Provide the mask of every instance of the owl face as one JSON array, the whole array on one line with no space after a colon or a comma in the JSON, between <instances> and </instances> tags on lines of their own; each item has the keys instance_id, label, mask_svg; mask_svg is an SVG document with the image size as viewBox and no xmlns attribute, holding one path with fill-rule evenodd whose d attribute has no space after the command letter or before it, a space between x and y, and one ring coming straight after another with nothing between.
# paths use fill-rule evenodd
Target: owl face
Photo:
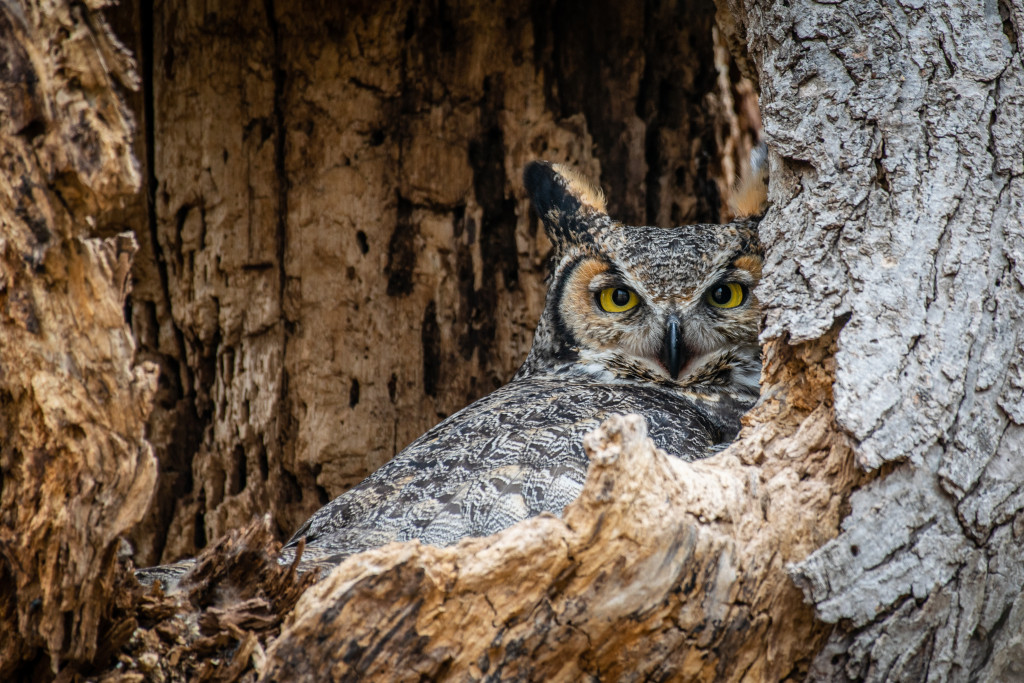
<instances>
[{"instance_id":1,"label":"owl face","mask_svg":"<svg viewBox=\"0 0 1024 683\"><path fill-rule=\"evenodd\" d=\"M528 370L587 376L606 382L651 382L682 393L724 393L757 395L761 353L757 341L760 312L754 289L760 276L761 253L754 224L698 225L667 229L617 225L605 214L603 195L583 179L560 166L541 163L528 166L524 180L555 249L555 263L546 307L527 366Z\"/></svg>"}]
</instances>

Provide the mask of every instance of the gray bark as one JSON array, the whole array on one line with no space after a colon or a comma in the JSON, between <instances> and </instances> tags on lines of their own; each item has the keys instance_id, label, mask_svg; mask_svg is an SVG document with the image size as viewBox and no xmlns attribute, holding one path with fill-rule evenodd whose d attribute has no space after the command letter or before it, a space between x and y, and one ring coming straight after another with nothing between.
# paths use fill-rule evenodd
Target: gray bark
<instances>
[{"instance_id":1,"label":"gray bark","mask_svg":"<svg viewBox=\"0 0 1024 683\"><path fill-rule=\"evenodd\" d=\"M772 210L761 229L769 253L762 294L768 305L764 338L812 339L843 320L835 361L835 420L854 442L857 464L873 478L855 494L841 534L792 570L822 621L838 624L811 672L813 680L1015 680L1024 675L1024 330L1024 65L1024 5L1020 2L892 2L747 3L743 9L751 53L759 71L765 134L779 161L772 167Z\"/></svg>"}]
</instances>

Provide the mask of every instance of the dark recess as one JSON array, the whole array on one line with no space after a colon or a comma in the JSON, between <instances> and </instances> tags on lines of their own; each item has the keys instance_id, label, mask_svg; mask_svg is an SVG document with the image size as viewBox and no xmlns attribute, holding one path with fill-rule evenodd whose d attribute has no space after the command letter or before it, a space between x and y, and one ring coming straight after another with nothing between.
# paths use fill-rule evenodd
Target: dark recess
<instances>
[{"instance_id":1,"label":"dark recess","mask_svg":"<svg viewBox=\"0 0 1024 683\"><path fill-rule=\"evenodd\" d=\"M281 476L277 487L279 491L278 499L286 504L302 502L303 498L303 488L300 486L298 478L290 472L282 467L277 469Z\"/></svg>"},{"instance_id":2,"label":"dark recess","mask_svg":"<svg viewBox=\"0 0 1024 683\"><path fill-rule=\"evenodd\" d=\"M205 529L205 505L199 505L194 518L194 533L193 540L194 546L198 549L206 548L207 540Z\"/></svg>"},{"instance_id":3,"label":"dark recess","mask_svg":"<svg viewBox=\"0 0 1024 683\"><path fill-rule=\"evenodd\" d=\"M397 199L397 211L396 226L389 241L387 262L384 271L388 282L386 292L388 296L403 296L411 293L413 286L413 274L416 262L415 243L418 227L411 219L412 213L412 202L398 194Z\"/></svg>"},{"instance_id":4,"label":"dark recess","mask_svg":"<svg viewBox=\"0 0 1024 683\"><path fill-rule=\"evenodd\" d=\"M505 194L509 184L505 171L504 160L507 152L498 114L505 108L502 74L492 74L484 79L484 96L479 106L481 127L478 137L470 142L469 158L474 171L474 191L476 199L483 211L478 238L480 242L482 285L480 290L460 292L461 299L469 302L470 321L459 341L460 352L467 359L476 348L481 366L487 367L496 330L497 274L501 273L505 290L516 290L519 283L518 258L515 238L516 214L516 199ZM475 233L475 226L470 219L465 227L470 237ZM460 257L458 264L461 278L465 264ZM494 377L494 387L506 379Z\"/></svg>"},{"instance_id":5,"label":"dark recess","mask_svg":"<svg viewBox=\"0 0 1024 683\"><path fill-rule=\"evenodd\" d=\"M397 393L397 374L392 373L387 384L387 388L390 400L393 404L395 402Z\"/></svg>"},{"instance_id":6,"label":"dark recess","mask_svg":"<svg viewBox=\"0 0 1024 683\"><path fill-rule=\"evenodd\" d=\"M710 169L711 158L707 147L701 149L697 157L697 174L695 182L695 189L698 202L696 215L692 220L703 223L719 223L721 200L717 184L713 179ZM710 148L715 149L713 138L710 142Z\"/></svg>"},{"instance_id":7,"label":"dark recess","mask_svg":"<svg viewBox=\"0 0 1024 683\"><path fill-rule=\"evenodd\" d=\"M187 338L171 316L170 276L165 248L173 248L172 244L162 244L159 237L156 198L159 183L154 165L156 110L154 88L154 9L151 2L125 2L111 8L108 15L119 36L138 55L142 87L140 92L123 94L137 119L142 139L135 152L143 168L144 179L145 225L134 226L140 244L149 243L159 284L158 293L153 301L131 296L131 325L138 344L137 358L157 362L160 372L153 410L148 423L147 436L153 444L158 459L160 472L153 498L154 533L150 533L153 555L136 560L160 561L166 542L166 532L171 523L177 502L187 499L193 491L192 458L199 448L203 434L212 417L212 406L208 396L196 396L197 381L207 381L212 377L214 358L199 353L191 354L186 350L197 345L197 340ZM156 333L162 320L171 320L171 350L162 351ZM172 39L161 56L167 79L173 78L174 46ZM202 514L197 514L194 541L198 549L206 544ZM184 359L201 357L198 373ZM172 217L176 221L185 219L183 215Z\"/></svg>"},{"instance_id":8,"label":"dark recess","mask_svg":"<svg viewBox=\"0 0 1024 683\"><path fill-rule=\"evenodd\" d=\"M358 379L353 378L350 385L349 396L349 404L350 408L354 408L359 403L360 397L360 385Z\"/></svg>"},{"instance_id":9,"label":"dark recess","mask_svg":"<svg viewBox=\"0 0 1024 683\"><path fill-rule=\"evenodd\" d=\"M435 303L432 299L425 308L421 331L421 338L423 354L423 380L424 392L431 397L437 397L437 388L440 375L441 357L441 335L437 319L437 308Z\"/></svg>"},{"instance_id":10,"label":"dark recess","mask_svg":"<svg viewBox=\"0 0 1024 683\"><path fill-rule=\"evenodd\" d=\"M269 476L269 465L267 453L263 444L257 444L257 461L262 481L266 481Z\"/></svg>"},{"instance_id":11,"label":"dark recess","mask_svg":"<svg viewBox=\"0 0 1024 683\"><path fill-rule=\"evenodd\" d=\"M226 491L227 495L236 495L240 493L245 489L247 482L247 462L245 450L241 444L236 444L232 452L232 457L231 468L228 473Z\"/></svg>"}]
</instances>

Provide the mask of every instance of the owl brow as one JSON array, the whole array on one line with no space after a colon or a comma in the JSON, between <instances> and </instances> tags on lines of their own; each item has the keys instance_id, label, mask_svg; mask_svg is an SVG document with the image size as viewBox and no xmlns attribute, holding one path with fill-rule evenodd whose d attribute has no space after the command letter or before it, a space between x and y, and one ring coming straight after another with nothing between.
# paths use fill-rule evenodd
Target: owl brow
<instances>
[{"instance_id":1,"label":"owl brow","mask_svg":"<svg viewBox=\"0 0 1024 683\"><path fill-rule=\"evenodd\" d=\"M757 277L749 270L737 267L731 263L727 263L715 270L716 276L705 280L706 284L704 288L704 291L718 283L733 281L748 285L752 285L757 282Z\"/></svg>"},{"instance_id":2,"label":"owl brow","mask_svg":"<svg viewBox=\"0 0 1024 683\"><path fill-rule=\"evenodd\" d=\"M599 259L607 265L607 269L593 277L588 285L588 289L595 292L608 287L615 286L620 286L635 290L635 288L614 264L603 259Z\"/></svg>"},{"instance_id":3,"label":"owl brow","mask_svg":"<svg viewBox=\"0 0 1024 683\"><path fill-rule=\"evenodd\" d=\"M732 270L731 266L721 266L711 271L706 277L702 278L698 286L693 290L699 296L706 292L712 287L719 283L728 281Z\"/></svg>"},{"instance_id":4,"label":"owl brow","mask_svg":"<svg viewBox=\"0 0 1024 683\"><path fill-rule=\"evenodd\" d=\"M752 279L750 271L729 266L722 270L722 275L718 280L727 282L732 281L737 281L747 285Z\"/></svg>"}]
</instances>

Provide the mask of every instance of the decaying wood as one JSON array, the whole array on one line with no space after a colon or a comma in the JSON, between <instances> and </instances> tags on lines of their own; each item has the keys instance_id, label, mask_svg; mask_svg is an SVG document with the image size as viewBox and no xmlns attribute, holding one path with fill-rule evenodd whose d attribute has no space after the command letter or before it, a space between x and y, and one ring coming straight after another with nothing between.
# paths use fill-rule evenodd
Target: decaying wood
<instances>
[{"instance_id":1,"label":"decaying wood","mask_svg":"<svg viewBox=\"0 0 1024 683\"><path fill-rule=\"evenodd\" d=\"M538 3L420 2L368 3L230 2L204 8L178 0L154 5L148 87L151 105L153 222L140 238L132 321L142 356L160 364L163 376L149 431L161 464L161 479L150 516L132 535L140 566L192 555L207 542L269 510L283 540L323 503L353 486L439 420L508 380L525 357L543 304L547 242L518 183L525 163L539 158L572 162L607 190L612 216L635 223L669 224L717 220L757 127L743 104L754 96L736 91L727 53L712 41L714 7L709 3L661 0L637 7L608 2L582 7Z\"/></svg>"},{"instance_id":2,"label":"decaying wood","mask_svg":"<svg viewBox=\"0 0 1024 683\"><path fill-rule=\"evenodd\" d=\"M137 85L131 62L110 34L100 16L80 3L5 3L0 9L2 58L0 138L0 223L0 584L0 679L11 680L31 672L55 671L66 663L92 661L113 588L120 536L141 519L149 503L156 476L156 460L143 434L156 379L153 366L133 366L134 340L125 322L124 308L135 241L131 234L100 238L94 231L104 212L117 209L121 198L137 190L140 178L131 150L131 120L115 89Z\"/></svg>"},{"instance_id":3,"label":"decaying wood","mask_svg":"<svg viewBox=\"0 0 1024 683\"><path fill-rule=\"evenodd\" d=\"M144 590L126 573L111 616L111 632L123 634L120 641L107 644L103 665L111 668L97 680L221 681L252 680L263 670L265 646L278 635L284 618L316 577L311 574L299 576L294 566L283 566L276 562L280 544L275 541L269 516L239 531L235 531L211 545L199 557L184 589L170 596L157 589Z\"/></svg>"},{"instance_id":4,"label":"decaying wood","mask_svg":"<svg viewBox=\"0 0 1024 683\"><path fill-rule=\"evenodd\" d=\"M585 440L591 467L583 494L558 518L546 514L495 535L443 549L414 543L394 544L350 558L301 598L281 636L269 650L264 680L451 678L455 680L488 677L504 680L656 679L713 680L801 680L828 631L814 617L786 572L787 564L801 560L837 532L845 497L859 479L846 438L835 429L830 399L834 347L830 336L794 346L772 345L767 376L776 390L750 414L741 442L710 460L687 464L654 449L639 416L611 418Z\"/></svg>"},{"instance_id":5,"label":"decaying wood","mask_svg":"<svg viewBox=\"0 0 1024 683\"><path fill-rule=\"evenodd\" d=\"M739 16L760 78L766 135L780 157L771 170L774 207L761 226L769 255L765 283L770 364L785 356L783 339L799 348L831 329L840 329L835 354L820 354L835 380L805 399L810 417L775 443L755 437L764 418L776 430L787 420L761 412L776 399L789 407L791 399L771 367L766 373L768 397L739 445L702 465L721 476L685 506L695 513L728 488L729 475L763 493L765 476L788 483L766 497L740 496L739 509L766 511L757 521L764 538L806 533L807 553L825 540L856 480L853 463L869 473L852 496L843 534L803 561L791 553L789 569L824 624L795 625L777 620L738 619L728 595L704 589L698 632L713 637L690 650L705 669L676 664L679 648L643 649L668 637L677 648L687 632L654 608L658 627L629 631L644 613L607 625L596 616L604 594L587 581L587 545L574 543L572 521L600 492L591 488L566 515L567 522L536 520L533 538L524 528L445 552L394 547L344 565L300 603L295 619L271 652L271 672L309 672L291 638L303 648L338 631L313 627L317 615L336 609L371 628L336 636L332 675L402 670L478 675L614 675L620 654L638 676L669 670L682 678L803 676L806 660L837 621L808 673L816 680L1011 680L1020 674L1024 513L1021 424L1022 290L1022 144L1022 118L1021 6L1003 2L1002 15L956 2L933 14L910 4L750 3ZM618 526L591 507L587 520L601 554L604 584L615 595L641 570L629 562L642 544L615 553ZM740 594L761 576L782 577L772 565L781 555L768 543L750 548L729 587ZM850 458L825 475L826 460L802 459L803 451L838 440L851 445ZM711 623L735 634L765 629L753 642L774 654L749 655L743 639L714 643ZM786 496L806 486L837 506L835 517L808 522L814 496ZM720 569L722 555L696 543L690 564ZM748 480L729 455L744 451L757 466ZM487 564L493 553L511 546L512 562ZM808 650L780 648L796 633ZM743 539L743 522L726 537ZM760 605L756 598L738 600L745 608ZM702 482L698 472L688 472L687 482ZM651 520L673 520L661 509ZM594 482L610 471L594 468ZM828 408L835 387L834 421ZM676 539L694 538L681 527ZM457 628L436 627L451 618ZM400 598L400 587L418 586Z\"/></svg>"},{"instance_id":6,"label":"decaying wood","mask_svg":"<svg viewBox=\"0 0 1024 683\"><path fill-rule=\"evenodd\" d=\"M134 241L104 231L139 183L129 118L115 88L135 86L133 71L92 4L50 2L1 7L0 204L0 678L85 674L109 680L467 677L725 680L1014 680L1024 659L1024 412L1024 137L1024 4L1011 0L978 7L959 0L928 11L917 3L721 1L722 34L759 82L765 129L772 150L771 209L761 225L768 256L761 296L767 304L764 392L738 443L708 461L686 465L651 450L636 419L612 419L589 440L593 464L586 490L561 519L547 516L448 549L396 544L350 558L315 586L274 562L275 536L376 465L432 421L507 377L525 349L539 308L544 249L514 186L520 165L537 156L574 161L609 189L613 211L624 219L674 223L692 217L727 172L678 160L743 147L737 114L714 113L729 124L691 147L697 99L726 105L727 59L693 64L686 41L711 20L706 6L684 27L687 5L650 3L642 24L620 5L605 6L598 26L568 5L352 4L306 12L275 2L192 12L185 3L161 3L141 19L156 39L146 62L151 223L141 227L131 317L143 354L162 368L159 406L148 425L166 474L177 474L134 534L141 555L186 553L264 509L275 517L218 541L201 557L189 591L172 597L140 589L117 559L118 537L143 517L154 487L154 457L143 432L156 382L150 365L133 365L134 341L123 320Z\"/></svg>"}]
</instances>

